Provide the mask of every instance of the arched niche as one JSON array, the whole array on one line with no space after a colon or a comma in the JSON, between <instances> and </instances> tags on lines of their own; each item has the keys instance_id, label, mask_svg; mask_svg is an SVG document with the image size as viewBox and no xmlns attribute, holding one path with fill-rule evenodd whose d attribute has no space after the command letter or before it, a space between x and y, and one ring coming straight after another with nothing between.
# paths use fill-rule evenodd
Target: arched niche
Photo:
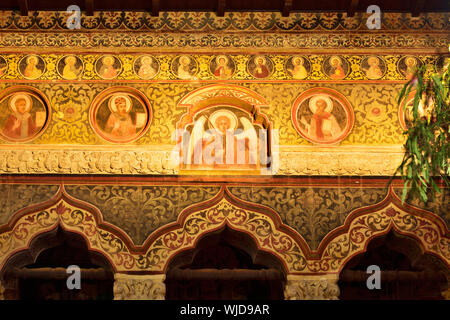
<instances>
[{"instance_id":1,"label":"arched niche","mask_svg":"<svg viewBox=\"0 0 450 320\"><path fill-rule=\"evenodd\" d=\"M274 164L272 148L273 134L270 121L260 109L267 106L265 99L255 92L241 86L220 84L202 87L188 94L179 101L177 107L187 109L185 113L177 124L177 134L176 138L179 154L180 169L185 173L192 173L192 169L197 173L219 174L233 173L250 174L271 173L270 169Z\"/></svg>"},{"instance_id":2,"label":"arched niche","mask_svg":"<svg viewBox=\"0 0 450 320\"><path fill-rule=\"evenodd\" d=\"M108 259L98 252L89 250L88 245L81 235L65 230L60 226L59 226L32 239L28 248L17 252L8 259L0 273L0 281L5 284L6 289L5 298L10 299L41 300L60 300L113 299L114 270ZM67 268L72 265L78 266L81 271L81 289L68 289L66 282L71 273L67 273Z\"/></svg>"},{"instance_id":3,"label":"arched niche","mask_svg":"<svg viewBox=\"0 0 450 320\"><path fill-rule=\"evenodd\" d=\"M443 299L442 293L448 290L448 279L450 279L450 273L444 262L435 256L424 252L418 242L411 237L405 236L392 230L387 233L371 240L366 251L355 256L347 262L339 275L338 285L340 290L339 299L348 300L378 300L417 299L421 300L428 299ZM373 270L367 271L370 266L379 268L380 282L376 284ZM376 285L375 288L369 288L368 282L372 285Z\"/></svg>"},{"instance_id":4,"label":"arched niche","mask_svg":"<svg viewBox=\"0 0 450 320\"><path fill-rule=\"evenodd\" d=\"M205 235L199 240L195 248L180 253L171 260L168 267L166 277L166 299L172 300L177 299L201 300L205 299L246 300L252 300L283 299L283 290L286 278L282 262L272 254L259 250L253 239L245 233L237 231L226 226L220 229Z\"/></svg>"}]
</instances>

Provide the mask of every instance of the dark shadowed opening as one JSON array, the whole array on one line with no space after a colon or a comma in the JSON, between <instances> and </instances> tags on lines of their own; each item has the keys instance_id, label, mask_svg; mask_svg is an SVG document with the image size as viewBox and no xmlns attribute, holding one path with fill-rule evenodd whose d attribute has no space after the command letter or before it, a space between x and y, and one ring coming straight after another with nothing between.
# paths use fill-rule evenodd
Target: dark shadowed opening
<instances>
[{"instance_id":1,"label":"dark shadowed opening","mask_svg":"<svg viewBox=\"0 0 450 320\"><path fill-rule=\"evenodd\" d=\"M285 280L284 268L281 262L271 254L258 249L253 239L248 235L226 227L221 230L208 234L199 241L195 249L189 250L179 254L173 258L168 268L166 279L166 299L171 300L244 300L283 299L283 291Z\"/></svg>"},{"instance_id":2,"label":"dark shadowed opening","mask_svg":"<svg viewBox=\"0 0 450 320\"><path fill-rule=\"evenodd\" d=\"M416 241L410 238L391 231L384 236L373 239L368 246L367 251L356 256L350 260L340 274L339 282L340 294L339 299L364 300L430 299L429 300L443 299L441 292L447 290L447 279L450 275L447 268L443 262L431 254L424 254ZM375 284L373 278L369 279L374 273L367 273L367 268L373 264L380 268L380 288L369 289L367 283Z\"/></svg>"},{"instance_id":3,"label":"dark shadowed opening","mask_svg":"<svg viewBox=\"0 0 450 320\"><path fill-rule=\"evenodd\" d=\"M112 267L106 258L100 254L89 250L85 241L82 236L64 230L59 227L35 238L28 249L15 254L8 262L2 270L1 277L9 287L8 298L13 299L36 300L113 300L113 294L114 276ZM73 273L66 273L69 265L77 265L81 271L80 289L68 289L67 280Z\"/></svg>"}]
</instances>

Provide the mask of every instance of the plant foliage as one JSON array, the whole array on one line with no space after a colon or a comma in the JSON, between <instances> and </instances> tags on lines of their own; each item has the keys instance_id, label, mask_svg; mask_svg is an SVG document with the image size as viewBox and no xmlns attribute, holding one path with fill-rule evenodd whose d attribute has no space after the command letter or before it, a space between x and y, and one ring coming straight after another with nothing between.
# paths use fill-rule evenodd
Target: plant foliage
<instances>
[{"instance_id":1,"label":"plant foliage","mask_svg":"<svg viewBox=\"0 0 450 320\"><path fill-rule=\"evenodd\" d=\"M427 202L429 197L441 192L436 180L440 176L448 187L450 170L449 163L449 119L450 115L449 104L449 67L448 62L440 74L428 72L426 65L417 69L411 80L406 83L399 95L398 102L404 110L404 114L410 113L406 135L406 141L404 145L405 152L402 162L393 175L400 174L404 182L402 197L403 202L408 193L414 196L418 196L423 202ZM414 94L414 98L411 110L407 110L407 100Z\"/></svg>"}]
</instances>

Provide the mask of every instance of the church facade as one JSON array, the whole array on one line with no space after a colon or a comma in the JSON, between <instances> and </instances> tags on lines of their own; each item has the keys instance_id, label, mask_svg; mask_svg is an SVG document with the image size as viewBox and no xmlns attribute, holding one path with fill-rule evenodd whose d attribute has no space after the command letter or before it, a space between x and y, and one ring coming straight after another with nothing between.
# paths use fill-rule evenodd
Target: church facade
<instances>
[{"instance_id":1,"label":"church facade","mask_svg":"<svg viewBox=\"0 0 450 320\"><path fill-rule=\"evenodd\" d=\"M387 185L403 156L402 149L409 116L398 104L398 94L417 66L428 65L439 73L448 59L449 29L448 13L428 13L413 17L408 13L383 13L379 28L370 29L366 23L371 14L357 13L351 18L344 13L292 13L286 18L278 12L228 12L221 17L209 12L162 12L156 17L147 12L96 12L91 16L81 14L80 26L70 29L67 24L70 13L59 11L41 11L24 16L12 11L1 11L0 16L0 280L0 299L93 299L390 299L401 298L448 299L450 275L449 191L442 182L442 193L424 205L414 197L401 202L402 182L397 179ZM68 265L80 265L85 291L78 293L59 286ZM379 266L383 288L371 291L366 285L369 265Z\"/></svg>"}]
</instances>

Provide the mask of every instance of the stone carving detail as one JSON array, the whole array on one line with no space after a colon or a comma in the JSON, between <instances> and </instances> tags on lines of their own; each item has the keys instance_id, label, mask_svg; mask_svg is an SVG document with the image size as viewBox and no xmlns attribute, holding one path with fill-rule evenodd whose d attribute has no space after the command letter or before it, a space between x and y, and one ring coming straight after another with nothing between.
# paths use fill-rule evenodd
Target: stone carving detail
<instances>
[{"instance_id":1,"label":"stone carving detail","mask_svg":"<svg viewBox=\"0 0 450 320\"><path fill-rule=\"evenodd\" d=\"M35 173L62 174L178 174L178 162L172 156L172 150L134 151L121 150L117 151L64 150L16 150L1 150L0 155L0 173L26 173L31 174ZM400 164L402 156L401 152L377 152L372 153L360 151L308 152L294 152L285 151L279 152L280 164L277 174L282 175L356 175L379 176L392 175L396 168Z\"/></svg>"},{"instance_id":2,"label":"stone carving detail","mask_svg":"<svg viewBox=\"0 0 450 320\"><path fill-rule=\"evenodd\" d=\"M114 300L165 300L165 275L133 275L119 274L115 273L114 294Z\"/></svg>"},{"instance_id":3,"label":"stone carving detail","mask_svg":"<svg viewBox=\"0 0 450 320\"><path fill-rule=\"evenodd\" d=\"M280 164L277 174L284 175L358 175L381 176L391 176L401 162L402 156L401 152L379 152L373 153L360 151L348 152L327 152L279 152Z\"/></svg>"},{"instance_id":4,"label":"stone carving detail","mask_svg":"<svg viewBox=\"0 0 450 320\"><path fill-rule=\"evenodd\" d=\"M285 291L285 300L337 300L340 292L337 283L338 279L338 275L322 275L318 276L288 276Z\"/></svg>"},{"instance_id":5,"label":"stone carving detail","mask_svg":"<svg viewBox=\"0 0 450 320\"><path fill-rule=\"evenodd\" d=\"M48 173L71 174L177 174L177 168L172 160L170 151L91 151L69 150L44 150L3 150L0 154L0 173Z\"/></svg>"}]
</instances>

